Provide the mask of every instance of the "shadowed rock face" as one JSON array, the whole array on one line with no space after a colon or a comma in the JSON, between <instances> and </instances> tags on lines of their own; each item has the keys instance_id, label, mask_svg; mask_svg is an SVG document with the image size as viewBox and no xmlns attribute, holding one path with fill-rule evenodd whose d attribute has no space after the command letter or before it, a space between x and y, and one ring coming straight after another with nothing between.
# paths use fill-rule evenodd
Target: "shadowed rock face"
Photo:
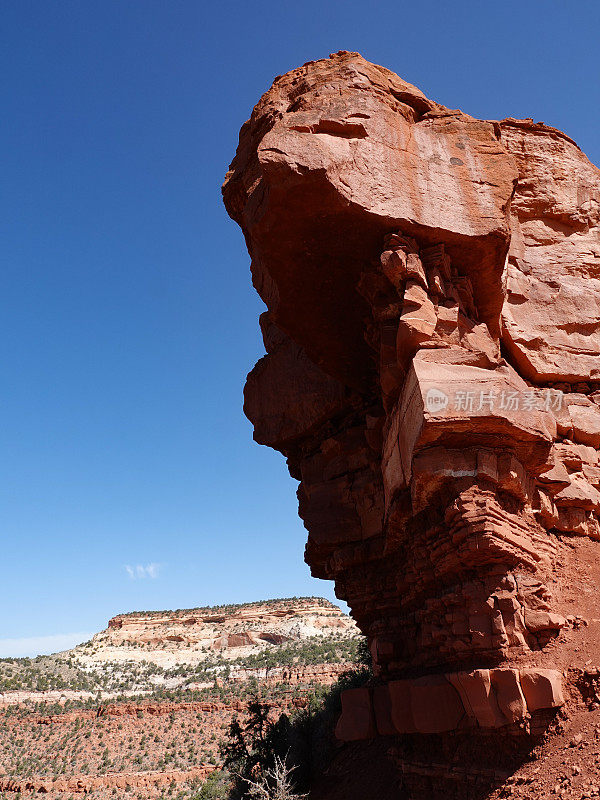
<instances>
[{"instance_id":1,"label":"shadowed rock face","mask_svg":"<svg viewBox=\"0 0 600 800\"><path fill-rule=\"evenodd\" d=\"M545 673L555 665L557 637L567 624L562 592L568 571L564 534L599 540L600 484L600 173L569 138L553 128L527 120L481 121L428 100L418 89L354 53L342 52L277 78L241 130L240 143L223 188L227 211L242 227L251 257L254 285L268 308L260 320L267 352L247 378L244 406L258 441L282 451L299 486L299 512L309 532L305 557L314 575L335 580L337 596L347 601L359 626L370 638L377 673L385 680L421 680L424 673L446 674L446 686L463 686L462 670L485 674L474 692L492 691L505 665L532 660L544 671L527 686L548 680L552 708L560 691Z\"/></svg>"}]
</instances>

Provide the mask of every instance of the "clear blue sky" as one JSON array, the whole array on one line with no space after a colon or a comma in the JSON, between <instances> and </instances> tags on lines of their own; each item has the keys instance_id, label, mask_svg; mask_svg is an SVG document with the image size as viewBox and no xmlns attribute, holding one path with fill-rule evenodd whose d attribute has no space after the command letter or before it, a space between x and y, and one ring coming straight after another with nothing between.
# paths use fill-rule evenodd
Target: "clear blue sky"
<instances>
[{"instance_id":1,"label":"clear blue sky","mask_svg":"<svg viewBox=\"0 0 600 800\"><path fill-rule=\"evenodd\" d=\"M101 629L111 615L125 610L183 607L301 594L334 596L331 584L311 579L302 559L305 533L296 515L295 486L280 455L255 445L241 406L244 376L263 352L256 321L262 307L250 284L249 261L239 229L225 215L219 188L236 146L239 128L276 75L340 49L356 50L419 86L433 99L483 118L532 116L567 131L596 163L600 162L600 110L598 51L600 7L596 2L327 2L193 2L189 0L8 0L2 4L0 61L2 87L0 269L0 473L0 655L57 649L78 636Z\"/></svg>"}]
</instances>

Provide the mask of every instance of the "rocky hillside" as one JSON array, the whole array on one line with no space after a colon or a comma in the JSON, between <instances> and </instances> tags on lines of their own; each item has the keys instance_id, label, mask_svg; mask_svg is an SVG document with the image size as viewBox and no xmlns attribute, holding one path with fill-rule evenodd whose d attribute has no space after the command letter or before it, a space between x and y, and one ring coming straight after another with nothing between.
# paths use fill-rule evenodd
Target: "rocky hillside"
<instances>
[{"instance_id":1,"label":"rocky hillside","mask_svg":"<svg viewBox=\"0 0 600 800\"><path fill-rule=\"evenodd\" d=\"M91 641L62 653L30 659L0 659L0 798L16 798L30 792L64 800L85 793L87 797L106 798L125 792L139 800L169 796L196 799L202 782L221 765L220 746L234 717L244 719L248 701L257 698L268 705L275 716L302 707L313 692L333 683L356 661L360 639L353 621L332 604L322 598L294 598L233 606L117 615Z\"/></svg>"},{"instance_id":2,"label":"rocky hillside","mask_svg":"<svg viewBox=\"0 0 600 800\"><path fill-rule=\"evenodd\" d=\"M309 676L327 683L338 674L340 666L353 661L359 634L353 621L336 606L323 598L291 598L238 605L155 612L137 612L119 615L110 620L107 628L94 636L91 640L65 652L33 659L0 659L0 705L39 699L42 691L47 701L84 700L98 695L103 699L184 689L203 689L217 682L237 683L250 680L273 681L284 677L288 682L299 683Z\"/></svg>"}]
</instances>

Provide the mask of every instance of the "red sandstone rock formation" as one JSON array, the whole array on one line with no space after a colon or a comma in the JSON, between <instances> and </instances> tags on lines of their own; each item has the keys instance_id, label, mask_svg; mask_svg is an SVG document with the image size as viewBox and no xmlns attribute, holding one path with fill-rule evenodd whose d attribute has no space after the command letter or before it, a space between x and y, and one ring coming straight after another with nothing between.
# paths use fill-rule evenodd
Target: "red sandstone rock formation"
<instances>
[{"instance_id":1,"label":"red sandstone rock formation","mask_svg":"<svg viewBox=\"0 0 600 800\"><path fill-rule=\"evenodd\" d=\"M239 146L223 188L226 209L242 228L252 260L253 283L268 308L260 320L267 354L248 375L244 403L258 442L282 451L298 487L300 514L309 532L305 558L315 576L335 580L337 596L347 601L360 628L369 636L380 688L347 694L338 732L345 740L395 732L437 732L467 725L491 727L511 724L562 704L562 671L587 636L574 619L578 600L569 592L580 580L578 555L596 562L600 537L600 174L571 139L556 129L528 120L481 121L428 100L418 89L354 53L342 52L277 78L241 130Z\"/></svg>"},{"instance_id":2,"label":"red sandstone rock formation","mask_svg":"<svg viewBox=\"0 0 600 800\"><path fill-rule=\"evenodd\" d=\"M0 791L17 794L33 793L38 794L86 794L109 789L130 791L134 789L150 790L156 788L198 779L203 780L217 768L213 765L208 764L189 770L164 770L151 772L119 773L98 776L80 775L53 778L33 777L28 778L0 777Z\"/></svg>"}]
</instances>

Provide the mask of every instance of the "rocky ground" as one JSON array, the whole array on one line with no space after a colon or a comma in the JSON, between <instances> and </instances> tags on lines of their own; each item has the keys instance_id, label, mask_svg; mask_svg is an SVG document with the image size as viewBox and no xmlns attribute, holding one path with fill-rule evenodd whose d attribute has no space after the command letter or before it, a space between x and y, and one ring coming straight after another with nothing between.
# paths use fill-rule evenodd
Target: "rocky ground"
<instances>
[{"instance_id":1,"label":"rocky ground","mask_svg":"<svg viewBox=\"0 0 600 800\"><path fill-rule=\"evenodd\" d=\"M30 659L6 659L0 662L0 797L13 798L41 793L63 799L82 795L104 798L126 795L133 798L196 798L199 786L220 764L219 746L232 719L244 716L248 700L257 696L272 707L274 715L293 713L316 687L333 683L355 661L358 638L353 622L328 601L316 598L293 599L224 608L120 615L89 642L64 653Z\"/></svg>"},{"instance_id":2,"label":"rocky ground","mask_svg":"<svg viewBox=\"0 0 600 800\"><path fill-rule=\"evenodd\" d=\"M583 800L600 797L600 702L598 670L592 667L588 672L570 675L571 692L567 703L537 736L532 736L530 723L503 733L453 734L422 737L383 737L339 746L333 761L318 779L310 795L311 800L408 800L445 797L449 800L501 800L508 798L523 800L550 800L555 797Z\"/></svg>"}]
</instances>

